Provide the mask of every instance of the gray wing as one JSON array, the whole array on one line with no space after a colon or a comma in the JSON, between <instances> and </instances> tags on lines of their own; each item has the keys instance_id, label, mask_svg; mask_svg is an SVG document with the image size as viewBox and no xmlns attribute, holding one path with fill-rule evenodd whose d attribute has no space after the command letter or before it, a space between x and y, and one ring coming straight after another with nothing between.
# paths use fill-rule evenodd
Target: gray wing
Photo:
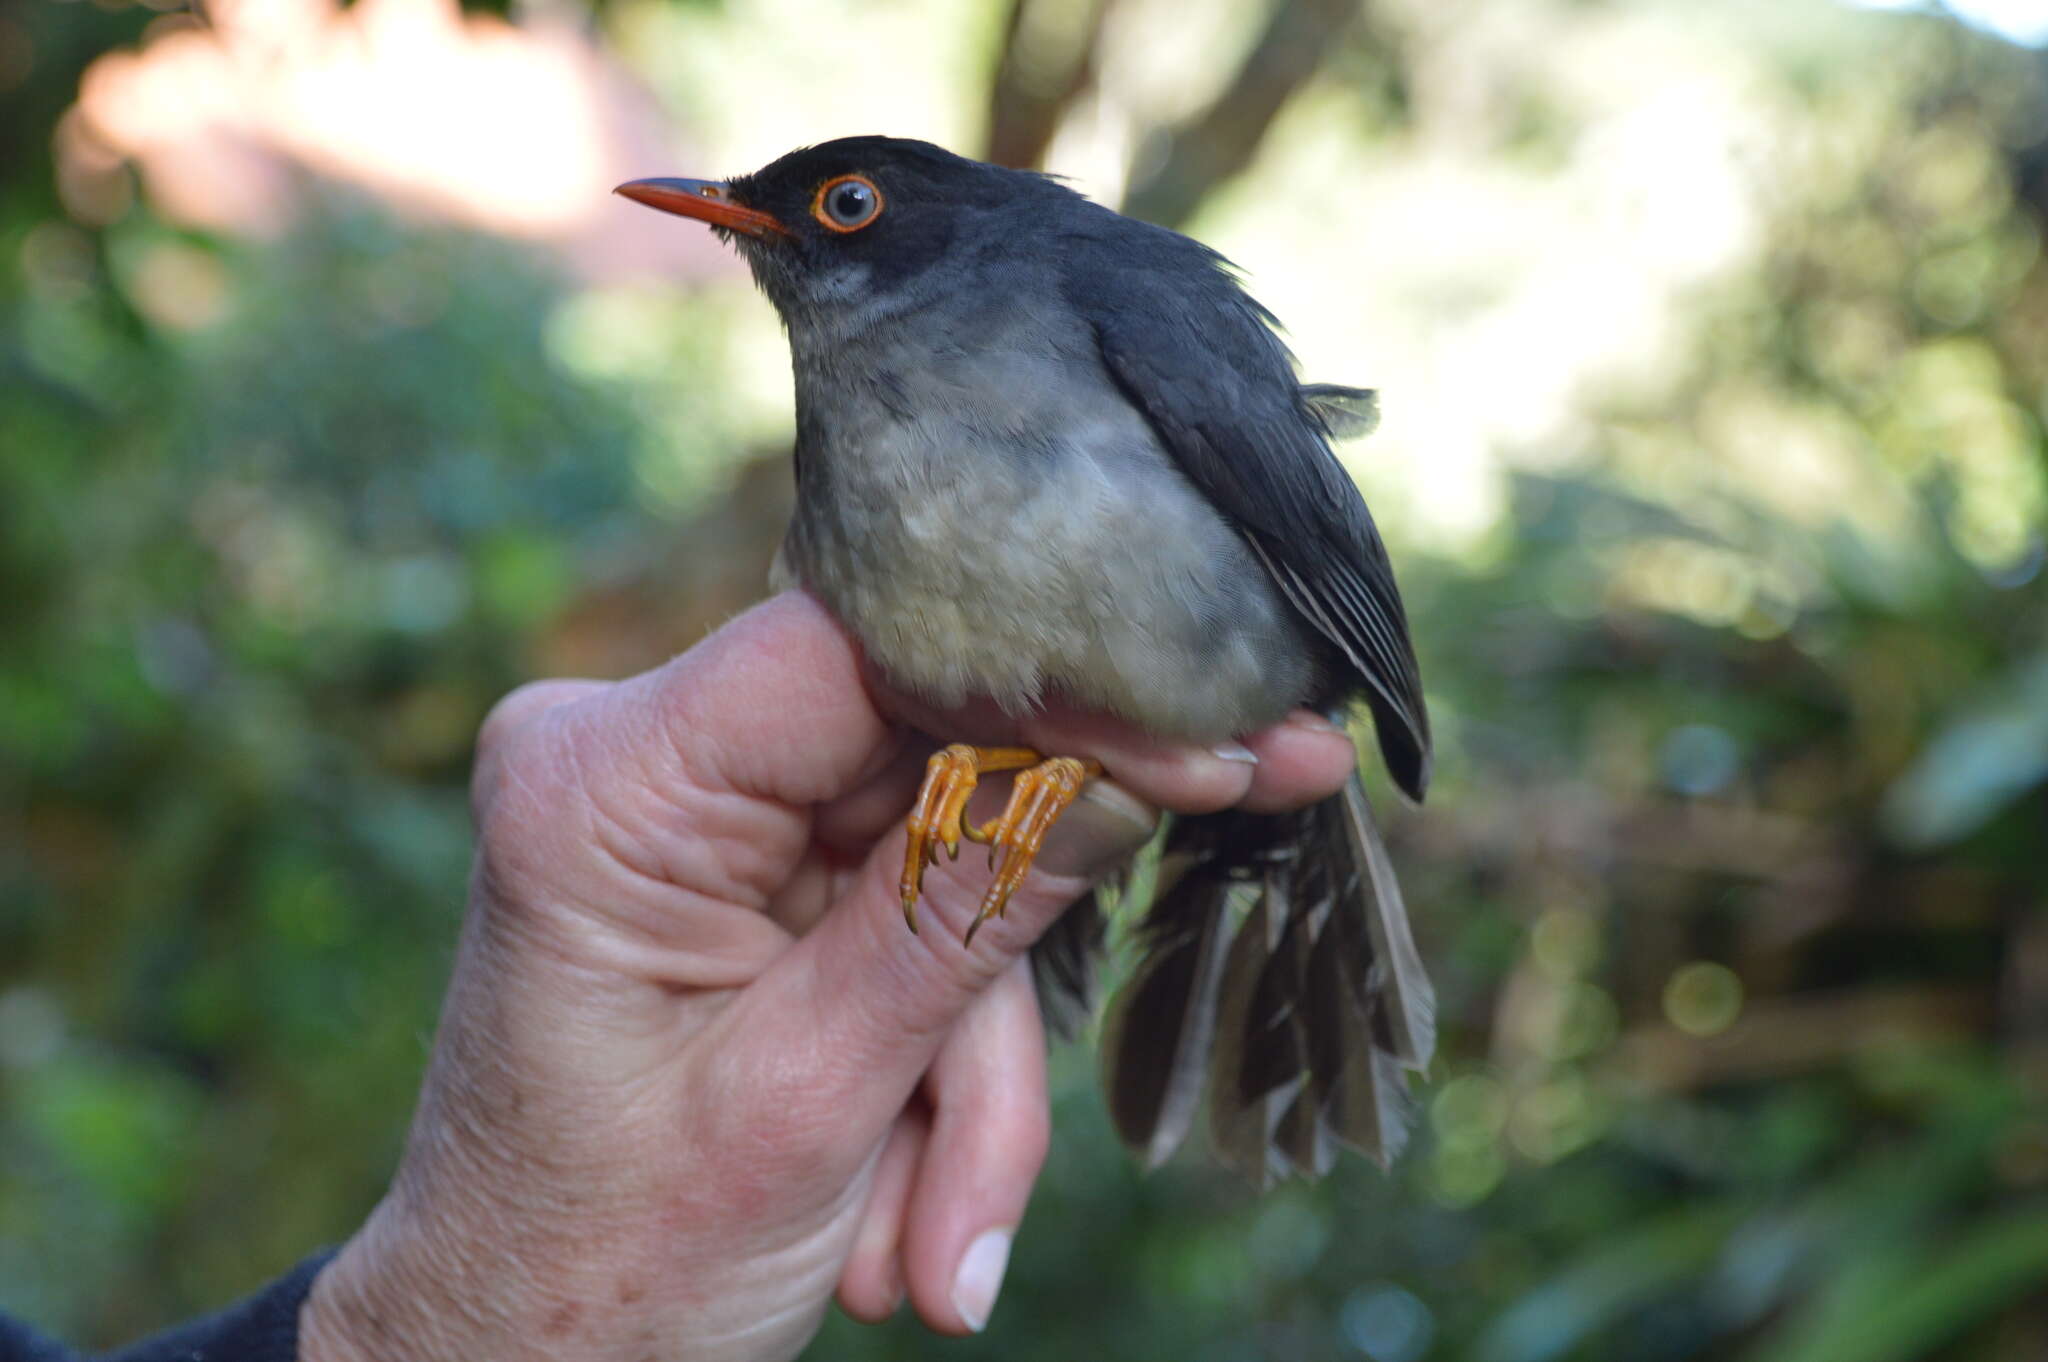
<instances>
[{"instance_id":1,"label":"gray wing","mask_svg":"<svg viewBox=\"0 0 2048 1362\"><path fill-rule=\"evenodd\" d=\"M1419 672L1390 561L1364 501L1328 446L1328 435L1352 432L1370 419L1371 399L1359 390L1300 386L1268 314L1239 288L1213 253L1171 233L1155 232L1164 266L1102 264L1088 249L1075 249L1067 263L1067 298L1091 326L1105 368L1129 401L1144 414L1185 475L1244 535L1291 604L1348 660L1367 693L1390 772L1404 792L1420 800L1429 780L1431 743Z\"/></svg>"}]
</instances>

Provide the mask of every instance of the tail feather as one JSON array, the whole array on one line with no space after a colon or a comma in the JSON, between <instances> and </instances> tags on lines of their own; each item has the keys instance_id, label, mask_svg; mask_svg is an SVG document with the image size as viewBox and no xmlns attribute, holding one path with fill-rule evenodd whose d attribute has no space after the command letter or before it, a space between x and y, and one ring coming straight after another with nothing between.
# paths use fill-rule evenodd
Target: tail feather
<instances>
[{"instance_id":1,"label":"tail feather","mask_svg":"<svg viewBox=\"0 0 2048 1362\"><path fill-rule=\"evenodd\" d=\"M1151 1166L1169 1157L1191 1127L1197 1099L1206 1090L1210 1139L1221 1161L1262 1186L1293 1173L1320 1177L1343 1144L1385 1165L1400 1151L1412 1113L1405 1072L1428 1066L1435 1044L1434 996L1415 945L1397 882L1356 776L1341 794L1297 815L1263 816L1233 812L1183 820L1168 835L1167 852L1187 869L1155 896L1140 931L1141 961L1112 1007L1101 1046L1104 1080L1120 1136Z\"/></svg>"},{"instance_id":2,"label":"tail feather","mask_svg":"<svg viewBox=\"0 0 2048 1362\"><path fill-rule=\"evenodd\" d=\"M1415 942L1399 883L1360 780L1354 775L1339 796L1326 805L1340 826L1348 851L1347 881L1338 887L1339 896L1365 904L1364 921L1370 935L1370 952L1350 949L1348 959L1371 961L1371 975L1362 994L1380 999L1380 1010L1391 1033L1391 1050L1409 1069L1426 1069L1433 1057L1436 1037L1435 994ZM1357 925L1357 916L1339 913L1335 922L1348 935Z\"/></svg>"},{"instance_id":3,"label":"tail feather","mask_svg":"<svg viewBox=\"0 0 2048 1362\"><path fill-rule=\"evenodd\" d=\"M1265 901L1274 908L1280 931L1279 940L1256 979L1245 1023L1242 1057L1226 1089L1238 1102L1249 1104L1301 1078L1311 1067L1311 1044L1304 1007L1306 971L1311 946L1308 915L1290 894L1275 903L1275 896L1283 892L1284 880L1268 877Z\"/></svg>"},{"instance_id":4,"label":"tail feather","mask_svg":"<svg viewBox=\"0 0 2048 1362\"><path fill-rule=\"evenodd\" d=\"M1209 1137L1219 1159L1261 1188L1285 1171L1270 1169L1268 1153L1282 1106L1270 1096L1244 1096L1241 1076L1246 1065L1248 1037L1253 1033L1252 1010L1258 982L1272 958L1283 913L1267 894L1258 900L1236 933L1219 983L1212 1053L1206 1057Z\"/></svg>"},{"instance_id":5,"label":"tail feather","mask_svg":"<svg viewBox=\"0 0 2048 1362\"><path fill-rule=\"evenodd\" d=\"M1146 924L1146 948L1141 964L1119 992L1105 1019L1099 1045L1112 1120L1125 1143L1139 1154L1149 1169L1165 1161L1184 1138L1200 1101L1214 1027L1217 983L1223 973L1231 926L1227 908L1228 885L1221 881L1183 882L1158 904Z\"/></svg>"}]
</instances>

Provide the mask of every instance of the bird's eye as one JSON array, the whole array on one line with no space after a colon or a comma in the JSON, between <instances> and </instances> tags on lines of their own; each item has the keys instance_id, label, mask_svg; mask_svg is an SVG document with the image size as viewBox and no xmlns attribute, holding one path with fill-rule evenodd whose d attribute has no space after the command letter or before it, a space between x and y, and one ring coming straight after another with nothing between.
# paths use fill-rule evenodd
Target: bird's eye
<instances>
[{"instance_id":1,"label":"bird's eye","mask_svg":"<svg viewBox=\"0 0 2048 1362\"><path fill-rule=\"evenodd\" d=\"M850 173L828 181L820 187L812 205L813 216L823 225L834 231L844 233L856 231L871 224L883 210L883 199L877 187L864 176Z\"/></svg>"}]
</instances>

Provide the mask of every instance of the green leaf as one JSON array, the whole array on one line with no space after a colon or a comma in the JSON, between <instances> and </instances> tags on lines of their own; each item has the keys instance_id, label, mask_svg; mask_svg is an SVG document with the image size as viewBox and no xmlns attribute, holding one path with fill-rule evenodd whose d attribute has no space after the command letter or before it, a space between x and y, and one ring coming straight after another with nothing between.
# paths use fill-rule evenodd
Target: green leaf
<instances>
[{"instance_id":1,"label":"green leaf","mask_svg":"<svg viewBox=\"0 0 2048 1362\"><path fill-rule=\"evenodd\" d=\"M1884 809L1885 821L1896 838L1909 847L1928 848L1949 844L1969 834L2048 778L2048 654L2020 667L1992 696L1961 712L1930 741L1920 756L1888 792Z\"/></svg>"},{"instance_id":2,"label":"green leaf","mask_svg":"<svg viewBox=\"0 0 2048 1362\"><path fill-rule=\"evenodd\" d=\"M1928 1253L1886 1252L1852 1266L1821 1293L1814 1310L1777 1332L1748 1356L1748 1362L1900 1362L1921 1356L2027 1294L2048 1288L2048 1205L1980 1223Z\"/></svg>"},{"instance_id":3,"label":"green leaf","mask_svg":"<svg viewBox=\"0 0 2048 1362\"><path fill-rule=\"evenodd\" d=\"M1742 1216L1734 1205L1686 1209L1616 1236L1542 1286L1522 1297L1481 1336L1473 1355L1477 1362L1548 1362L1579 1346L1626 1314L1705 1276Z\"/></svg>"}]
</instances>

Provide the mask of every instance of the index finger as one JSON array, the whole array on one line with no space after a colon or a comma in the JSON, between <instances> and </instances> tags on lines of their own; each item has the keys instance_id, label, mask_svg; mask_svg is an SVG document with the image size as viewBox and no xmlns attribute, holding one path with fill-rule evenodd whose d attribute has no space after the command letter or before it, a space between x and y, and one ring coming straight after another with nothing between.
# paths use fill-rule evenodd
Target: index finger
<instances>
[{"instance_id":1,"label":"index finger","mask_svg":"<svg viewBox=\"0 0 2048 1362\"><path fill-rule=\"evenodd\" d=\"M978 699L956 708L940 709L895 689L871 662L863 670L878 709L939 743L962 742L983 746L1025 745L1046 756L1090 757L1102 762L1109 776L1139 798L1179 814L1209 813L1241 804L1252 812L1273 813L1306 806L1337 793L1354 769L1357 755L1343 728L1305 709L1295 710L1277 724L1235 740L1210 745L1155 737L1124 720L1051 699L1020 715L1007 714L990 700Z\"/></svg>"}]
</instances>

